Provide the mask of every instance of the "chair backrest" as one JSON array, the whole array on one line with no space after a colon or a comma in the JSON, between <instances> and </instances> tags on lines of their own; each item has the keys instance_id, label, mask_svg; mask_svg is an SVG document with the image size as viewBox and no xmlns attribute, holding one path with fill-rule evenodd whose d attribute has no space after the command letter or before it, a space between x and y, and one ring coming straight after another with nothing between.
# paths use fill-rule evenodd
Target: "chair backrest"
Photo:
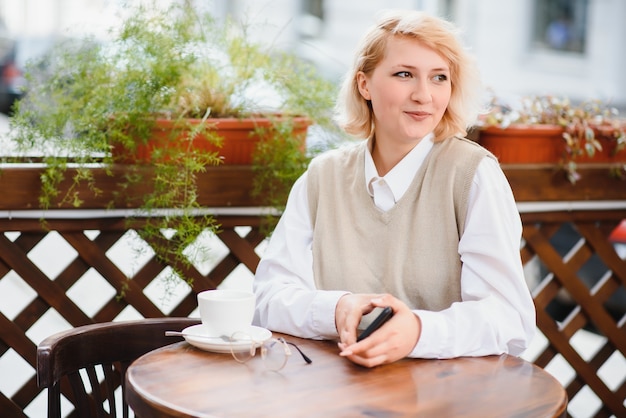
<instances>
[{"instance_id":1,"label":"chair backrest","mask_svg":"<svg viewBox=\"0 0 626 418\"><path fill-rule=\"evenodd\" d=\"M122 409L124 418L128 417L129 409L124 397L124 376L127 368L135 359L152 350L181 340L180 337L165 337L165 330L180 331L189 326L200 323L200 319L184 318L150 318L140 320L117 322L98 323L74 328L48 337L38 345L37 356L37 379L39 387L48 389L48 418L61 418L61 392L74 404L79 417L117 417L114 391L122 386Z\"/></svg>"}]
</instances>

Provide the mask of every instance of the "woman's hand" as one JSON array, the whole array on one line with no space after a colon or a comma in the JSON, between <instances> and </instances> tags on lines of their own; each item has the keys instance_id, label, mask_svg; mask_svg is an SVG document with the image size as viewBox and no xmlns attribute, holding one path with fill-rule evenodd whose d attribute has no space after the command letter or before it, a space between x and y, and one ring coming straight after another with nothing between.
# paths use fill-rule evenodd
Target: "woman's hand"
<instances>
[{"instance_id":1,"label":"woman's hand","mask_svg":"<svg viewBox=\"0 0 626 418\"><path fill-rule=\"evenodd\" d=\"M340 355L346 357L355 363L367 367L371 367L396 361L405 357L412 351L419 339L421 328L421 324L418 316L414 314L406 304L391 295L364 295L352 294L343 296L338 302L336 310L336 323L340 338L339 346L341 350ZM390 306L394 313L393 317L373 334L359 342L356 342L356 330L362 315L369 313L376 307L385 307Z\"/></svg>"},{"instance_id":2,"label":"woman's hand","mask_svg":"<svg viewBox=\"0 0 626 418\"><path fill-rule=\"evenodd\" d=\"M350 344L356 342L357 334L357 328L360 323L362 316L371 312L376 307L372 303L373 299L381 298L385 295L377 294L346 294L340 298L335 309L335 323L341 343Z\"/></svg>"}]
</instances>

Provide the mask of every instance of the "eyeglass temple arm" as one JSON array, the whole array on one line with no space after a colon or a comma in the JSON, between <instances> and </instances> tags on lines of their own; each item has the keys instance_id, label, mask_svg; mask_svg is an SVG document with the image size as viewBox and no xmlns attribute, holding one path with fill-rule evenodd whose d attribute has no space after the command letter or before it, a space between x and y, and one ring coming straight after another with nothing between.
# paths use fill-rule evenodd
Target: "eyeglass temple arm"
<instances>
[{"instance_id":1,"label":"eyeglass temple arm","mask_svg":"<svg viewBox=\"0 0 626 418\"><path fill-rule=\"evenodd\" d=\"M288 344L294 347L300 354L307 364L311 364L312 362L312 360L305 354L303 352L295 343L287 341L284 341Z\"/></svg>"}]
</instances>

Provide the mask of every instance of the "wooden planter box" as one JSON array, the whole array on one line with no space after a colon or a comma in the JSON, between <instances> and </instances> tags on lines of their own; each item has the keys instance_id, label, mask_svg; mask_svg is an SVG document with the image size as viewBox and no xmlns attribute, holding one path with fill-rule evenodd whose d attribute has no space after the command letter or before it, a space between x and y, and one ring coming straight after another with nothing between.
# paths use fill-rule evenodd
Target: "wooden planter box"
<instances>
[{"instance_id":1,"label":"wooden planter box","mask_svg":"<svg viewBox=\"0 0 626 418\"><path fill-rule=\"evenodd\" d=\"M139 171L142 178L149 179L153 169L147 165L128 165L118 164L108 168L95 168L91 169L95 184L101 191L97 194L90 190L84 182L79 185L77 190L84 202L80 209L110 209L112 201L116 209L132 209L141 207L142 203L141 197L150 192L151 180L136 184L129 188L121 187L127 183L126 176L135 174ZM251 165L229 165L227 166L207 167L206 171L197 175L198 194L198 203L204 207L255 207L263 205L261 197L252 197L254 172ZM0 202L0 210L39 210L39 197L41 190L41 176L44 169L36 164L31 167L22 163L14 168L9 163L1 168L0 192L4 197ZM59 190L64 190L71 185L71 180L75 170L71 168L66 173L67 177ZM69 201L58 206L53 203L52 209L75 209ZM136 201L128 197L137 197ZM124 194L120 195L122 189Z\"/></svg>"},{"instance_id":2,"label":"wooden planter box","mask_svg":"<svg viewBox=\"0 0 626 418\"><path fill-rule=\"evenodd\" d=\"M503 169L511 185L517 201L626 200L626 182L608 176L606 168L597 166L581 167L581 178L576 184L572 184L552 166L504 164ZM252 197L254 172L251 166L240 165L207 167L206 172L198 174L197 178L199 194L198 203L204 207L257 207L263 204L262 196ZM114 208L137 208L141 206L140 197L149 192L148 186L150 182L135 185L131 190L125 190L125 194L139 196L136 205L119 193L127 175L132 175L134 171L141 170L149 174L152 169L148 166L113 165L110 170L103 168L93 168L92 172L96 186L102 191L96 195L82 183L78 190L84 202L80 209L109 209L111 201L115 203ZM39 210L39 197L43 168L35 164L31 167L21 164L14 167L8 164L1 168L0 192L4 198L0 200L0 210ZM69 201L59 206L55 206L51 209L75 209ZM68 169L68 177L72 176L72 169ZM69 187L71 180L66 180L65 186Z\"/></svg>"}]
</instances>

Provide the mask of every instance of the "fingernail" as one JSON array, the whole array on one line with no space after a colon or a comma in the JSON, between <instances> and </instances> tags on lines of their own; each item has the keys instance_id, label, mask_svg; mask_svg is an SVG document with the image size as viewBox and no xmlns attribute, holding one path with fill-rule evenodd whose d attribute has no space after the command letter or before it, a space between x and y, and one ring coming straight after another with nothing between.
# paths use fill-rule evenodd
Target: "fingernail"
<instances>
[{"instance_id":1,"label":"fingernail","mask_svg":"<svg viewBox=\"0 0 626 418\"><path fill-rule=\"evenodd\" d=\"M338 346L340 349L341 350L339 354L341 356L348 356L352 355L352 351L350 350L346 350L347 345L344 343L340 342L339 341Z\"/></svg>"},{"instance_id":2,"label":"fingernail","mask_svg":"<svg viewBox=\"0 0 626 418\"><path fill-rule=\"evenodd\" d=\"M374 298L376 299L372 299L371 302L373 303L377 303L379 304L383 302L384 301L380 298Z\"/></svg>"}]
</instances>

